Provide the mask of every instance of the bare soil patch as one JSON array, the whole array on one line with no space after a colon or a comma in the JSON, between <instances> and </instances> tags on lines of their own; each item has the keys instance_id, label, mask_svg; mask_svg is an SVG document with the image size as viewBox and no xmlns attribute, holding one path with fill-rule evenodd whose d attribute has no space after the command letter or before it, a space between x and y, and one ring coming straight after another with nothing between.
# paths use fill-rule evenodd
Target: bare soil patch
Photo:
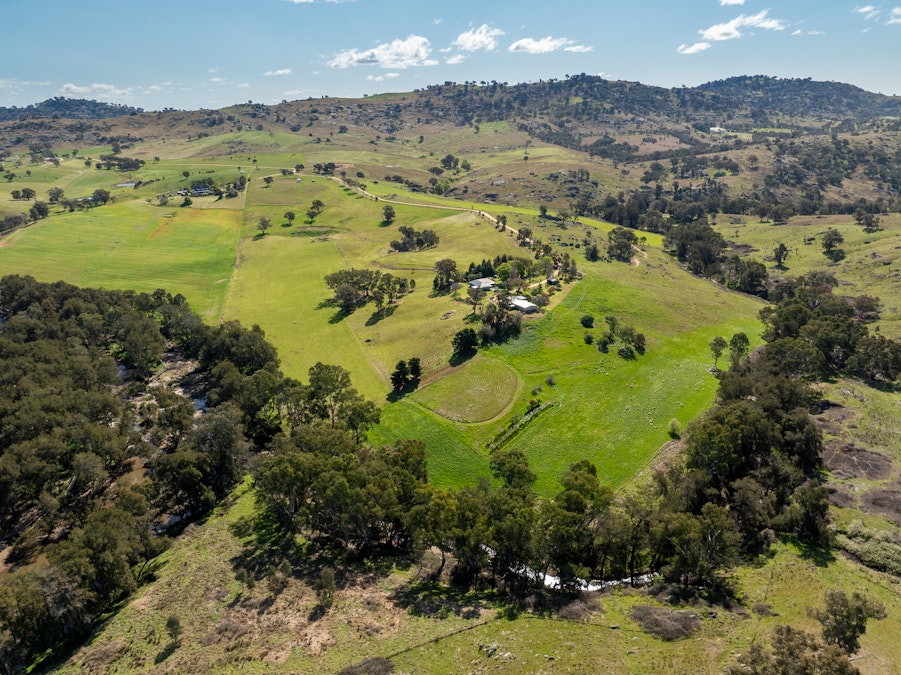
<instances>
[{"instance_id":1,"label":"bare soil patch","mask_svg":"<svg viewBox=\"0 0 901 675\"><path fill-rule=\"evenodd\" d=\"M827 443L822 455L825 466L838 478L846 478L861 477L871 480L883 480L889 477L892 467L892 460L887 456L858 447L852 443L838 440L832 440Z\"/></svg>"}]
</instances>

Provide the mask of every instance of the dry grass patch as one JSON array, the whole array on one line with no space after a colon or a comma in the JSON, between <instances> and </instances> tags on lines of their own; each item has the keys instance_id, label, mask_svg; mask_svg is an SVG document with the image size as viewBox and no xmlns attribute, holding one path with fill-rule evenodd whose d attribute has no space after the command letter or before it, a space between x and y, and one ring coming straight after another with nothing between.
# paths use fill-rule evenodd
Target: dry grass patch
<instances>
[{"instance_id":1,"label":"dry grass patch","mask_svg":"<svg viewBox=\"0 0 901 675\"><path fill-rule=\"evenodd\" d=\"M630 616L645 632L666 641L678 640L692 635L700 629L701 623L699 615L693 611L683 610L672 610L667 608L650 605L636 605L632 610Z\"/></svg>"}]
</instances>

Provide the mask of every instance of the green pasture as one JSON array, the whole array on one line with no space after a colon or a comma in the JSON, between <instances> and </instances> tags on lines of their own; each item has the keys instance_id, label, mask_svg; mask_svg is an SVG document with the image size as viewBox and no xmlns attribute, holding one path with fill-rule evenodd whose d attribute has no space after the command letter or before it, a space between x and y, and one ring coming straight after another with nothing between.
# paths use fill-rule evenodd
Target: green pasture
<instances>
[{"instance_id":1,"label":"green pasture","mask_svg":"<svg viewBox=\"0 0 901 675\"><path fill-rule=\"evenodd\" d=\"M238 242L239 214L223 210L199 211L174 207L160 208L137 202L120 202L81 212L56 214L0 239L0 275L14 273L29 274L42 281L62 280L79 285L129 289L151 292L159 288L184 295L196 311L208 320L216 321L223 308Z\"/></svg>"},{"instance_id":2,"label":"green pasture","mask_svg":"<svg viewBox=\"0 0 901 675\"><path fill-rule=\"evenodd\" d=\"M683 427L712 404L718 381L708 372L713 364L708 345L716 334L729 338L734 332L745 331L753 344L758 344L760 327L755 315L763 303L687 275L659 251L650 251L647 261L636 267L618 263L584 263L586 275L554 311L528 324L521 339L489 349L487 354L503 359L520 373L525 385L513 413L524 413L531 398L558 403L532 420L510 443L525 451L539 479L535 488L541 495L552 495L558 488L557 480L571 463L587 457L597 465L601 481L615 489L629 481L669 438L667 425L675 417ZM586 331L596 338L608 329L603 317L609 315L645 334L647 341L646 353L628 361L617 355L615 345L606 355L584 341ZM579 321L587 313L595 318L595 329L585 330ZM473 441L483 443L491 439L473 434Z\"/></svg>"},{"instance_id":3,"label":"green pasture","mask_svg":"<svg viewBox=\"0 0 901 675\"><path fill-rule=\"evenodd\" d=\"M477 355L452 372L417 392L416 399L439 415L455 422L468 423L486 422L500 416L516 398L521 388L521 381L518 373L507 365L481 355Z\"/></svg>"},{"instance_id":4,"label":"green pasture","mask_svg":"<svg viewBox=\"0 0 901 675\"><path fill-rule=\"evenodd\" d=\"M293 179L276 180L270 188L255 184L248 191L242 241L224 318L238 318L247 325L259 324L279 350L286 373L302 379L309 367L319 361L336 363L349 370L359 391L379 402L389 391L388 379L397 361L418 355L427 374L444 367L451 355L451 339L471 309L453 296L430 297L434 260L451 256L464 263L518 250L514 242L471 214L396 205L397 219L391 227L382 227L382 204L347 191L335 181L323 178L296 183ZM377 266L396 276L404 276L418 283L414 291L380 317L373 306L363 307L349 317L342 317L336 308L322 304L333 295L324 282L325 275L345 268ZM390 253L389 242L399 237L396 227L402 224L437 231L442 242L433 250L411 253ZM313 224L332 233L321 236L291 236L312 234L304 214L314 198L322 200L326 207ZM257 224L261 214L271 218L273 226L265 237L258 237ZM285 227L284 211L293 209L299 216L292 227Z\"/></svg>"},{"instance_id":5,"label":"green pasture","mask_svg":"<svg viewBox=\"0 0 901 675\"><path fill-rule=\"evenodd\" d=\"M745 216L740 224L725 224L722 217L716 228L726 239L751 248L745 255L765 261L770 275L795 277L817 269L830 270L841 283L835 292L842 296L873 295L882 300L882 318L878 325L885 336L898 338L901 333L901 216L897 214L881 215L881 230L871 233L864 232L851 216L796 216L783 226L759 222L755 216ZM829 227L838 230L846 240L840 247L843 257L836 262L825 256L821 245L822 235ZM772 251L782 242L790 251L783 270L776 269Z\"/></svg>"}]
</instances>

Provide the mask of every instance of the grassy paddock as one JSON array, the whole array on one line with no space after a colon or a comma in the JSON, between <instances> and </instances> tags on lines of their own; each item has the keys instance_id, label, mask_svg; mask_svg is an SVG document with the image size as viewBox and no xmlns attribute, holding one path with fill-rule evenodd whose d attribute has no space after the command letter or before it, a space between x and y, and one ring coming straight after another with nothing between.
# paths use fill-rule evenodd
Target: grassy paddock
<instances>
[{"instance_id":1,"label":"grassy paddock","mask_svg":"<svg viewBox=\"0 0 901 675\"><path fill-rule=\"evenodd\" d=\"M0 242L0 275L13 273L30 274L42 281L64 280L78 285L111 288L126 288L148 292L163 288L173 293L182 293L194 309L206 319L215 320L222 311L235 257L240 222L239 214L227 211L198 211L173 207L159 208L135 202L119 202L83 212L56 215L11 234Z\"/></svg>"}]
</instances>

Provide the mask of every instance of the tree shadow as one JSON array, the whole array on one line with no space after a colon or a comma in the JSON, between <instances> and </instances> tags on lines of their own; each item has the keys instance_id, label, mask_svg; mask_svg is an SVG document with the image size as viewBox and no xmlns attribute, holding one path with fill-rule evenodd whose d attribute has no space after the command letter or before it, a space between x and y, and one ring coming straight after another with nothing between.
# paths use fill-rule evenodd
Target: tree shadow
<instances>
[{"instance_id":1,"label":"tree shadow","mask_svg":"<svg viewBox=\"0 0 901 675\"><path fill-rule=\"evenodd\" d=\"M414 615L435 619L448 619L451 615L468 619L478 618L483 610L495 605L501 600L494 591L480 592L458 586L450 586L418 581L414 581L399 588L389 596L389 600L397 607L405 610Z\"/></svg>"},{"instance_id":2,"label":"tree shadow","mask_svg":"<svg viewBox=\"0 0 901 675\"><path fill-rule=\"evenodd\" d=\"M797 547L800 557L805 560L811 562L818 567L827 567L836 560L835 556L830 548L804 542L792 535L779 536L781 541L792 543Z\"/></svg>"},{"instance_id":3,"label":"tree shadow","mask_svg":"<svg viewBox=\"0 0 901 675\"><path fill-rule=\"evenodd\" d=\"M367 320L365 326L371 326L376 324L380 321L391 316L395 312L397 305L392 304L374 312Z\"/></svg>"},{"instance_id":4,"label":"tree shadow","mask_svg":"<svg viewBox=\"0 0 901 675\"><path fill-rule=\"evenodd\" d=\"M479 352L474 348L462 353L456 352L450 357L449 362L450 365L456 367L466 362L472 358Z\"/></svg>"},{"instance_id":5,"label":"tree shadow","mask_svg":"<svg viewBox=\"0 0 901 675\"><path fill-rule=\"evenodd\" d=\"M173 641L169 641L171 642L155 656L154 662L157 666L163 662L173 654L177 648L177 644Z\"/></svg>"},{"instance_id":6,"label":"tree shadow","mask_svg":"<svg viewBox=\"0 0 901 675\"><path fill-rule=\"evenodd\" d=\"M420 378L413 378L407 382L407 383L402 389L394 389L386 396L386 400L393 403L398 401L408 394L414 392L418 389L420 382Z\"/></svg>"},{"instance_id":7,"label":"tree shadow","mask_svg":"<svg viewBox=\"0 0 901 675\"><path fill-rule=\"evenodd\" d=\"M824 255L834 263L837 263L845 259L846 255L844 249L835 249L828 251L824 251Z\"/></svg>"}]
</instances>

